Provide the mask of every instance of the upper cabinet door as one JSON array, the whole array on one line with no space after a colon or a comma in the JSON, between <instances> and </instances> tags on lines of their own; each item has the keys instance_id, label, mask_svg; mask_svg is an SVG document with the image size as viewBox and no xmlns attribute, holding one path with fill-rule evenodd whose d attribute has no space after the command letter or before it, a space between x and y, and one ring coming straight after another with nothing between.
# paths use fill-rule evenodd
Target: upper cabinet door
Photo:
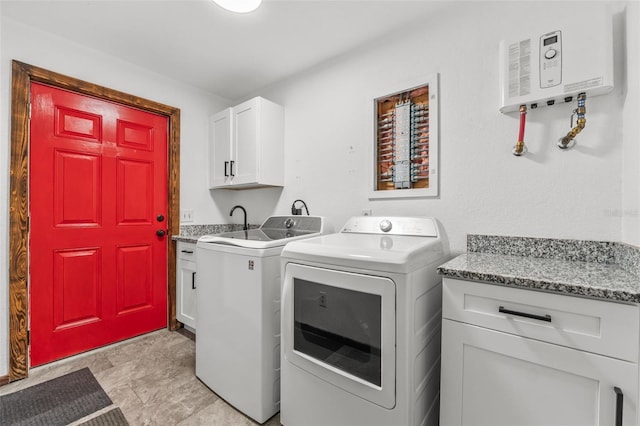
<instances>
[{"instance_id":1,"label":"upper cabinet door","mask_svg":"<svg viewBox=\"0 0 640 426\"><path fill-rule=\"evenodd\" d=\"M237 185L255 183L258 181L258 163L257 159L259 147L258 147L260 135L258 134L259 118L259 98L254 98L233 108L232 116L233 124L233 141L231 149L232 151L232 184Z\"/></svg>"},{"instance_id":2,"label":"upper cabinet door","mask_svg":"<svg viewBox=\"0 0 640 426\"><path fill-rule=\"evenodd\" d=\"M230 184L231 180L231 142L232 138L231 129L231 119L232 109L228 108L216 114L210 118L210 123L209 164L209 185L211 188Z\"/></svg>"},{"instance_id":3,"label":"upper cabinet door","mask_svg":"<svg viewBox=\"0 0 640 426\"><path fill-rule=\"evenodd\" d=\"M284 108L259 96L234 107L227 109L211 117L210 132L210 169L209 188L240 189L284 185Z\"/></svg>"}]
</instances>

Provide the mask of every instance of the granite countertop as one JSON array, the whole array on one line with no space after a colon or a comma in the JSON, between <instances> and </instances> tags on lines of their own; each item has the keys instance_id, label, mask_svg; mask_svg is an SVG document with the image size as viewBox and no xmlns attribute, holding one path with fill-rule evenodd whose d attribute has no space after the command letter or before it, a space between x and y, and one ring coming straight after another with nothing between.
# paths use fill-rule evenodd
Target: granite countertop
<instances>
[{"instance_id":1,"label":"granite countertop","mask_svg":"<svg viewBox=\"0 0 640 426\"><path fill-rule=\"evenodd\" d=\"M640 303L640 249L620 243L604 242L476 235L469 235L467 241L467 252L438 267L438 272L445 277L458 278L530 289L548 291L569 295L596 298L617 302Z\"/></svg>"},{"instance_id":2,"label":"granite countertop","mask_svg":"<svg viewBox=\"0 0 640 426\"><path fill-rule=\"evenodd\" d=\"M198 240L202 235L206 235L207 234L203 234L199 235L193 235L189 236L181 235L176 235L172 236L172 240L183 242L192 243L196 244Z\"/></svg>"},{"instance_id":3,"label":"granite countertop","mask_svg":"<svg viewBox=\"0 0 640 426\"><path fill-rule=\"evenodd\" d=\"M204 225L180 225L180 235L172 235L172 240L191 243L196 243L201 236L206 235L210 235L241 230L243 226L238 224L206 224ZM258 227L256 225L248 225L250 229Z\"/></svg>"}]
</instances>

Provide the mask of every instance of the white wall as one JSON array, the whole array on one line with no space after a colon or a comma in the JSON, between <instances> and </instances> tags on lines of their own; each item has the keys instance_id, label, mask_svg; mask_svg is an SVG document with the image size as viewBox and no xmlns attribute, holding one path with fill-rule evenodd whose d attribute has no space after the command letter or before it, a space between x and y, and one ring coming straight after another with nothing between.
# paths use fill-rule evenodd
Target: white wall
<instances>
[{"instance_id":1,"label":"white wall","mask_svg":"<svg viewBox=\"0 0 640 426\"><path fill-rule=\"evenodd\" d=\"M435 16L421 26L386 39L296 78L264 90L259 94L286 106L286 185L281 194L256 190L239 193L235 200L244 204L250 212L261 210L263 204L279 196L273 212L286 214L293 199L304 198L313 213L328 216L338 229L351 215L360 215L363 208L371 208L374 215L431 215L441 220L454 252L464 252L466 233L476 233L621 241L622 165L623 142L636 145L638 141L638 87L629 85L626 95L619 84L610 95L587 99L587 125L574 149L563 152L556 147L557 140L569 130L569 119L574 103L541 108L529 113L525 139L529 152L521 158L510 154L518 133L518 114L499 114L498 44L501 39L527 34L527 28L545 32L549 2L456 2L456 9ZM378 87L440 72L440 196L432 199L368 201L372 118L370 105ZM613 9L615 16L615 80L619 83L624 79L623 67L627 64L637 73L638 49L625 51L623 4L615 3ZM597 12L595 2L553 2L554 11L572 16ZM638 176L638 150L634 148L635 157L626 163L629 177ZM634 29L627 29L628 37L637 36L637 5L633 5Z\"/></svg>"},{"instance_id":2,"label":"white wall","mask_svg":"<svg viewBox=\"0 0 640 426\"><path fill-rule=\"evenodd\" d=\"M20 61L179 108L181 113L181 207L195 209L196 215L195 220L200 223L227 223L228 213L219 211L207 187L207 166L208 116L229 105L229 101L206 93L201 90L164 77L158 73L143 69L115 58L5 18L0 23L1 54L0 59L0 116L2 120L0 127L0 187L0 232L0 271L0 377L8 373L8 256L8 215L10 144L10 99L11 59ZM223 202L229 198L229 194L223 193L216 196Z\"/></svg>"},{"instance_id":3,"label":"white wall","mask_svg":"<svg viewBox=\"0 0 640 426\"><path fill-rule=\"evenodd\" d=\"M640 3L632 2L628 5L625 26L628 52L635 52L636 54L627 58L625 73L627 78L625 90L625 108L623 114L623 155L622 208L620 214L622 218L622 241L640 247L640 127L638 118L640 109L640 63L638 52L640 52Z\"/></svg>"}]
</instances>

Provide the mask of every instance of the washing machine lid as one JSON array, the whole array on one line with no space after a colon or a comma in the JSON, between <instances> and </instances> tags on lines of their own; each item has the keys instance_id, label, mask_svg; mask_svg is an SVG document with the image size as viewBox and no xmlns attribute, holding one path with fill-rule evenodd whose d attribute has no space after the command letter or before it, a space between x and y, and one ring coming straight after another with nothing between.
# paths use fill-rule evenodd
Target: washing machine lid
<instances>
[{"instance_id":1,"label":"washing machine lid","mask_svg":"<svg viewBox=\"0 0 640 426\"><path fill-rule=\"evenodd\" d=\"M281 254L286 261L319 263L335 267L347 267L385 272L408 273L421 267L442 261L445 256L444 247L441 240L437 222L431 218L396 218L365 217L350 219L340 233L327 235L288 243Z\"/></svg>"},{"instance_id":2,"label":"washing machine lid","mask_svg":"<svg viewBox=\"0 0 640 426\"><path fill-rule=\"evenodd\" d=\"M218 234L202 236L198 241L198 247L206 247L207 244L227 245L241 247L259 249L264 249L283 246L289 242L295 240L317 236L330 232L331 228L324 217L318 216L270 216L259 228L240 231L229 232Z\"/></svg>"}]
</instances>

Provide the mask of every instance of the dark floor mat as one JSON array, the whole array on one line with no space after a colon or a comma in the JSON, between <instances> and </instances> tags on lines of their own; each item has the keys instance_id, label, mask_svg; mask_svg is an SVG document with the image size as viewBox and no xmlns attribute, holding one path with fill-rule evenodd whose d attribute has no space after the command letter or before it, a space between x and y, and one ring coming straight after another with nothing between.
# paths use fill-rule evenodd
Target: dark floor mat
<instances>
[{"instance_id":1,"label":"dark floor mat","mask_svg":"<svg viewBox=\"0 0 640 426\"><path fill-rule=\"evenodd\" d=\"M129 424L126 419L120 408L115 408L98 416L91 419L87 421L82 423L81 426L128 426Z\"/></svg>"},{"instance_id":2,"label":"dark floor mat","mask_svg":"<svg viewBox=\"0 0 640 426\"><path fill-rule=\"evenodd\" d=\"M31 426L61 426L66 425L112 404L112 402L88 368L85 368L28 388L0 397L0 425Z\"/></svg>"}]
</instances>

